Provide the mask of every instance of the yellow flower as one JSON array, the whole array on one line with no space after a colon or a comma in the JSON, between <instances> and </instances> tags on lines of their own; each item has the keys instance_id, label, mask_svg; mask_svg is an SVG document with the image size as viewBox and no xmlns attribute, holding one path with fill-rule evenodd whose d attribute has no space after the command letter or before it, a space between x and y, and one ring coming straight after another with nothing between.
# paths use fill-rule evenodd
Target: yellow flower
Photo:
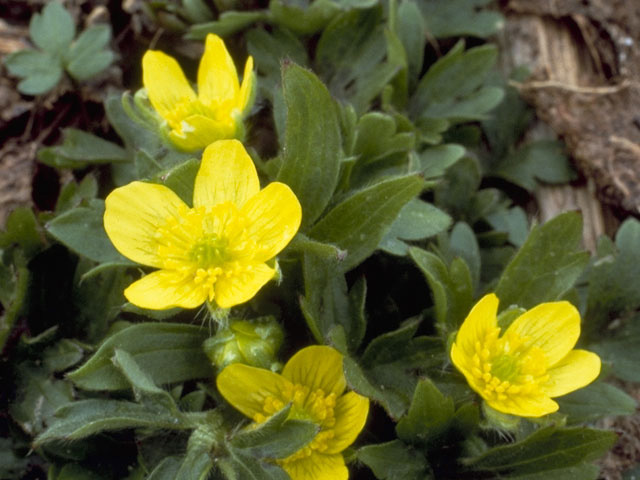
<instances>
[{"instance_id":1,"label":"yellow flower","mask_svg":"<svg viewBox=\"0 0 640 480\"><path fill-rule=\"evenodd\" d=\"M557 411L559 405L550 398L564 395L589 384L599 375L601 365L600 358L594 353L574 348L580 334L580 316L575 307L566 301L543 303L520 315L506 330L502 336L497 322L498 299L493 293L485 296L474 306L459 330L451 350L452 363L463 373L472 389L481 395L489 406L500 412L525 417L538 417Z\"/></svg>"},{"instance_id":2,"label":"yellow flower","mask_svg":"<svg viewBox=\"0 0 640 480\"><path fill-rule=\"evenodd\" d=\"M263 422L287 405L292 404L290 417L315 422L321 430L307 446L288 457L276 461L289 475L293 480L343 480L349 477L341 452L353 443L364 426L368 414L369 402L367 398L352 392L345 393L346 381L343 372L342 355L332 348L324 346L311 346L298 351L286 364L281 375L270 371L241 364L228 365L217 377L217 387L224 398L237 409L258 423Z\"/></svg>"},{"instance_id":3,"label":"yellow flower","mask_svg":"<svg viewBox=\"0 0 640 480\"><path fill-rule=\"evenodd\" d=\"M161 269L145 276L128 287L123 293L132 304L149 309L166 309L174 307L196 308L208 300L225 309L251 299L262 286L274 276L276 270L265 263L283 249L296 233L301 221L301 207L295 195L287 185L275 181L261 191L254 164L238 140L223 140L212 144L204 150L201 166L195 180L192 209L166 186L136 181L114 190L107 198L104 219L105 230L118 251L133 261Z\"/></svg>"},{"instance_id":4,"label":"yellow flower","mask_svg":"<svg viewBox=\"0 0 640 480\"><path fill-rule=\"evenodd\" d=\"M255 80L252 57L248 57L245 65L243 79L240 86L235 66L221 38L213 34L206 36L205 50L199 66L197 77L198 94L193 90L176 60L160 51L147 51L143 57L143 83L146 88L150 102L159 115L166 121L167 134L171 142L177 147L185 151L194 151L202 149L216 140L234 138L242 138L244 131L242 120L252 105L255 88Z\"/></svg>"}]
</instances>

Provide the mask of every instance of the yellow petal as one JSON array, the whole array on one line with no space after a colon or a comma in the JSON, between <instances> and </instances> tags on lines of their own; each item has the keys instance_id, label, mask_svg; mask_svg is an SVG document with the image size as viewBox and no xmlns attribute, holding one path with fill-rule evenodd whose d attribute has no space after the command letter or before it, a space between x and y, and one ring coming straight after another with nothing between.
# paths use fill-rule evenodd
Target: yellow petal
<instances>
[{"instance_id":1,"label":"yellow petal","mask_svg":"<svg viewBox=\"0 0 640 480\"><path fill-rule=\"evenodd\" d=\"M255 95L256 78L253 69L253 58L249 56L245 64L243 78L242 82L236 103L238 109L244 114L248 113L247 111L251 108Z\"/></svg>"},{"instance_id":2,"label":"yellow petal","mask_svg":"<svg viewBox=\"0 0 640 480\"><path fill-rule=\"evenodd\" d=\"M248 417L253 418L257 414L265 414L263 408L266 398L271 397L282 400L282 391L291 384L279 374L266 370L237 363L228 366L217 376L216 383L220 394L234 407Z\"/></svg>"},{"instance_id":3,"label":"yellow petal","mask_svg":"<svg viewBox=\"0 0 640 480\"><path fill-rule=\"evenodd\" d=\"M177 148L186 152L194 152L203 149L218 140L232 138L237 134L237 125L234 119L230 115L222 120L217 120L201 114L194 114L186 117L179 122L176 127L169 132L169 139Z\"/></svg>"},{"instance_id":4,"label":"yellow petal","mask_svg":"<svg viewBox=\"0 0 640 480\"><path fill-rule=\"evenodd\" d=\"M503 413L524 417L540 417L557 411L559 407L557 403L545 395L540 395L535 397L531 396L518 396L510 398L511 402L486 401L491 407Z\"/></svg>"},{"instance_id":5,"label":"yellow petal","mask_svg":"<svg viewBox=\"0 0 640 480\"><path fill-rule=\"evenodd\" d=\"M457 334L455 343L461 350L463 355L471 357L475 352L476 341L482 343L487 335L495 331L497 327L497 312L499 301L495 294L488 294L481 298L472 309L464 321Z\"/></svg>"},{"instance_id":6,"label":"yellow petal","mask_svg":"<svg viewBox=\"0 0 640 480\"><path fill-rule=\"evenodd\" d=\"M585 350L575 349L570 352L567 356L553 366L548 372L550 379L542 388L545 393L551 397L555 397L563 395L583 387L587 385L597 378L601 369L601 360L597 354Z\"/></svg>"},{"instance_id":7,"label":"yellow petal","mask_svg":"<svg viewBox=\"0 0 640 480\"><path fill-rule=\"evenodd\" d=\"M204 55L201 59L198 71L198 95L200 100L206 105L211 106L218 105L227 101L234 101L239 89L237 73L234 63L228 52L222 39L216 35L212 34L208 34L206 38Z\"/></svg>"},{"instance_id":8,"label":"yellow petal","mask_svg":"<svg viewBox=\"0 0 640 480\"><path fill-rule=\"evenodd\" d=\"M297 352L286 364L283 370L282 375L293 383L308 386L312 392L317 389L322 389L326 394L335 393L337 396L342 394L346 387L346 381L343 371L343 356L336 350L327 346L309 346Z\"/></svg>"},{"instance_id":9,"label":"yellow petal","mask_svg":"<svg viewBox=\"0 0 640 480\"><path fill-rule=\"evenodd\" d=\"M176 112L183 112L188 104L195 101L197 97L186 78L181 68L175 59L159 51L150 50L145 53L142 60L143 72L143 83L146 88L150 102L156 111L172 125L176 120Z\"/></svg>"},{"instance_id":10,"label":"yellow petal","mask_svg":"<svg viewBox=\"0 0 640 480\"><path fill-rule=\"evenodd\" d=\"M257 263L244 266L249 269L235 273L232 271L223 273L218 279L215 285L215 294L214 299L220 308L228 308L245 302L252 298L260 289L265 284L274 276L275 270L262 263Z\"/></svg>"},{"instance_id":11,"label":"yellow petal","mask_svg":"<svg viewBox=\"0 0 640 480\"><path fill-rule=\"evenodd\" d=\"M314 452L308 457L303 458L299 460L288 462L282 465L283 469L288 473L292 480L347 480L349 475L341 454L327 455L321 454Z\"/></svg>"},{"instance_id":12,"label":"yellow petal","mask_svg":"<svg viewBox=\"0 0 640 480\"><path fill-rule=\"evenodd\" d=\"M538 347L544 352L547 360L547 368L551 367L567 355L570 350L574 347L580 334L580 317L576 308L567 301L540 304L520 316L510 325L505 333L514 332L525 339L526 344L530 347Z\"/></svg>"},{"instance_id":13,"label":"yellow petal","mask_svg":"<svg viewBox=\"0 0 640 480\"><path fill-rule=\"evenodd\" d=\"M337 453L341 452L353 443L358 435L365 425L369 408L369 399L354 392L349 392L338 398L334 411L335 417L335 426L333 430L336 436L328 442L328 448L325 453Z\"/></svg>"},{"instance_id":14,"label":"yellow petal","mask_svg":"<svg viewBox=\"0 0 640 480\"><path fill-rule=\"evenodd\" d=\"M300 225L302 214L300 203L291 189L285 184L274 181L256 195L249 199L242 209L242 213L246 215L250 224L245 232L257 243L257 251L253 258L257 261L265 261L271 258L281 251L295 235Z\"/></svg>"},{"instance_id":15,"label":"yellow petal","mask_svg":"<svg viewBox=\"0 0 640 480\"><path fill-rule=\"evenodd\" d=\"M105 201L104 228L107 234L117 250L129 259L148 266L161 267L164 263L157 253L158 245L155 235L159 226L164 225L167 219L172 216L177 216L181 207L186 208L185 204L175 193L165 186L135 181L125 186L113 190L107 197Z\"/></svg>"},{"instance_id":16,"label":"yellow petal","mask_svg":"<svg viewBox=\"0 0 640 480\"><path fill-rule=\"evenodd\" d=\"M482 390L477 384L477 382L471 372L472 363L472 357L465 355L464 351L459 347L458 343L454 343L451 348L450 356L453 364L465 377L472 389L481 394Z\"/></svg>"},{"instance_id":17,"label":"yellow petal","mask_svg":"<svg viewBox=\"0 0 640 480\"><path fill-rule=\"evenodd\" d=\"M260 189L258 176L253 162L240 142L236 140L220 140L208 146L203 153L202 162L195 181L193 202L195 206L211 206L226 202L231 202L240 208L246 203L248 199L256 195Z\"/></svg>"},{"instance_id":18,"label":"yellow petal","mask_svg":"<svg viewBox=\"0 0 640 480\"><path fill-rule=\"evenodd\" d=\"M160 270L151 273L130 285L124 292L125 297L133 304L143 308L154 310L162 310L177 307L189 309L198 307L204 303L207 298L207 291L199 287L193 281L193 277L187 276L171 270Z\"/></svg>"}]
</instances>

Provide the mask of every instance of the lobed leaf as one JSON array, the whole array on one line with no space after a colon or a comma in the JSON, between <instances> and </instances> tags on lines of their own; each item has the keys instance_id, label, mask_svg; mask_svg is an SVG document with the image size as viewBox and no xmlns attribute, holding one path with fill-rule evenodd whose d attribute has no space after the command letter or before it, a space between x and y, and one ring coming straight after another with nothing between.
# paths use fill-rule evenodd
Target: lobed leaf
<instances>
[{"instance_id":1,"label":"lobed leaf","mask_svg":"<svg viewBox=\"0 0 640 480\"><path fill-rule=\"evenodd\" d=\"M29 28L29 34L34 43L41 49L54 55L61 56L69 46L75 35L75 25L72 17L59 1L52 1L46 3L42 11L33 15L30 21Z\"/></svg>"},{"instance_id":2,"label":"lobed leaf","mask_svg":"<svg viewBox=\"0 0 640 480\"><path fill-rule=\"evenodd\" d=\"M500 300L501 309L514 305L529 309L540 303L558 300L572 287L585 268L589 260L589 254L580 250L582 235L582 218L577 212L569 212L557 216L541 226L534 228L521 248L505 269L496 288L496 294Z\"/></svg>"}]
</instances>

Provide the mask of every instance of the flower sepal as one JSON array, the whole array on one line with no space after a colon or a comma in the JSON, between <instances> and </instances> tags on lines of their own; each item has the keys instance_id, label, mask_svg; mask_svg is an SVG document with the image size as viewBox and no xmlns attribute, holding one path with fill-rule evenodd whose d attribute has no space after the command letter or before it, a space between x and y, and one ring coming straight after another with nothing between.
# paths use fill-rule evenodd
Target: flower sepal
<instances>
[{"instance_id":1,"label":"flower sepal","mask_svg":"<svg viewBox=\"0 0 640 480\"><path fill-rule=\"evenodd\" d=\"M521 422L521 417L500 412L491 407L486 401L482 401L482 411L487 424L487 427L501 431L507 431L505 432L515 433L519 430Z\"/></svg>"},{"instance_id":2,"label":"flower sepal","mask_svg":"<svg viewBox=\"0 0 640 480\"><path fill-rule=\"evenodd\" d=\"M127 117L137 124L155 133L160 137L164 137L163 124L168 128L166 122L156 112L149 101L146 89L142 88L137 91L132 95L128 92L123 93L121 99L122 108Z\"/></svg>"}]
</instances>

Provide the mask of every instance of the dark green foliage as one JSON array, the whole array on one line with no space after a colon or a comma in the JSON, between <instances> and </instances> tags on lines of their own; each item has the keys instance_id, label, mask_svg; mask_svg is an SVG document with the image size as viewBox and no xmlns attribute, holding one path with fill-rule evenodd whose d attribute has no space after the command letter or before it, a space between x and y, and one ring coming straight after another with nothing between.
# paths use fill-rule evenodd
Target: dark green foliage
<instances>
[{"instance_id":1,"label":"dark green foliage","mask_svg":"<svg viewBox=\"0 0 640 480\"><path fill-rule=\"evenodd\" d=\"M73 169L49 212L16 209L0 234L0 368L3 375L0 478L23 478L31 465L45 465L52 480L288 479L278 462L312 444L321 427L291 403L259 425L232 409L215 388L216 373L202 345L233 318L249 323L267 315L285 327L284 355L268 361L275 371L294 353L311 342L330 345L344 355L343 369L349 389L369 398L372 404L364 431L343 454L351 473L382 479L596 479L599 469L592 463L615 442L615 434L583 426L609 415L631 415L637 404L626 392L606 382L609 374L628 381L640 381L637 365L640 360L638 221L626 220L613 242L603 238L593 259L581 249L582 221L578 212L565 213L541 225L531 224L532 194L543 183L565 183L575 177L561 143L555 140L522 141L534 115L514 88L497 73L498 48L485 40L497 32L505 20L489 0L362 0L268 1L258 9L230 0L143 1L146 14L169 32L165 37L203 40L210 32L224 37L237 67L252 54L259 83L243 141L258 170L262 187L275 180L291 186L302 206L302 228L275 262L284 282L272 282L229 316L214 309L149 311L126 302L123 292L141 269L114 248L103 227L104 199L113 188L137 180L165 185L190 206L201 155L177 151L161 133L162 120L153 109L145 92L111 94L103 105L112 131L65 128L61 142L39 150L38 161L58 170ZM477 300L492 291L500 298L502 329L522 312L544 302L570 300L584 313L579 347L598 352L605 363L598 382L559 398L560 412L538 419L519 419L490 410L451 363L449 351L458 329ZM53 89L67 73L75 82L88 80L112 63L110 27L98 25L77 34L73 18L58 2L50 2L31 20L30 35L37 50L19 51L4 60L10 73L21 78L18 89L36 95ZM527 73L517 69L511 78L524 82Z\"/></svg>"}]
</instances>

